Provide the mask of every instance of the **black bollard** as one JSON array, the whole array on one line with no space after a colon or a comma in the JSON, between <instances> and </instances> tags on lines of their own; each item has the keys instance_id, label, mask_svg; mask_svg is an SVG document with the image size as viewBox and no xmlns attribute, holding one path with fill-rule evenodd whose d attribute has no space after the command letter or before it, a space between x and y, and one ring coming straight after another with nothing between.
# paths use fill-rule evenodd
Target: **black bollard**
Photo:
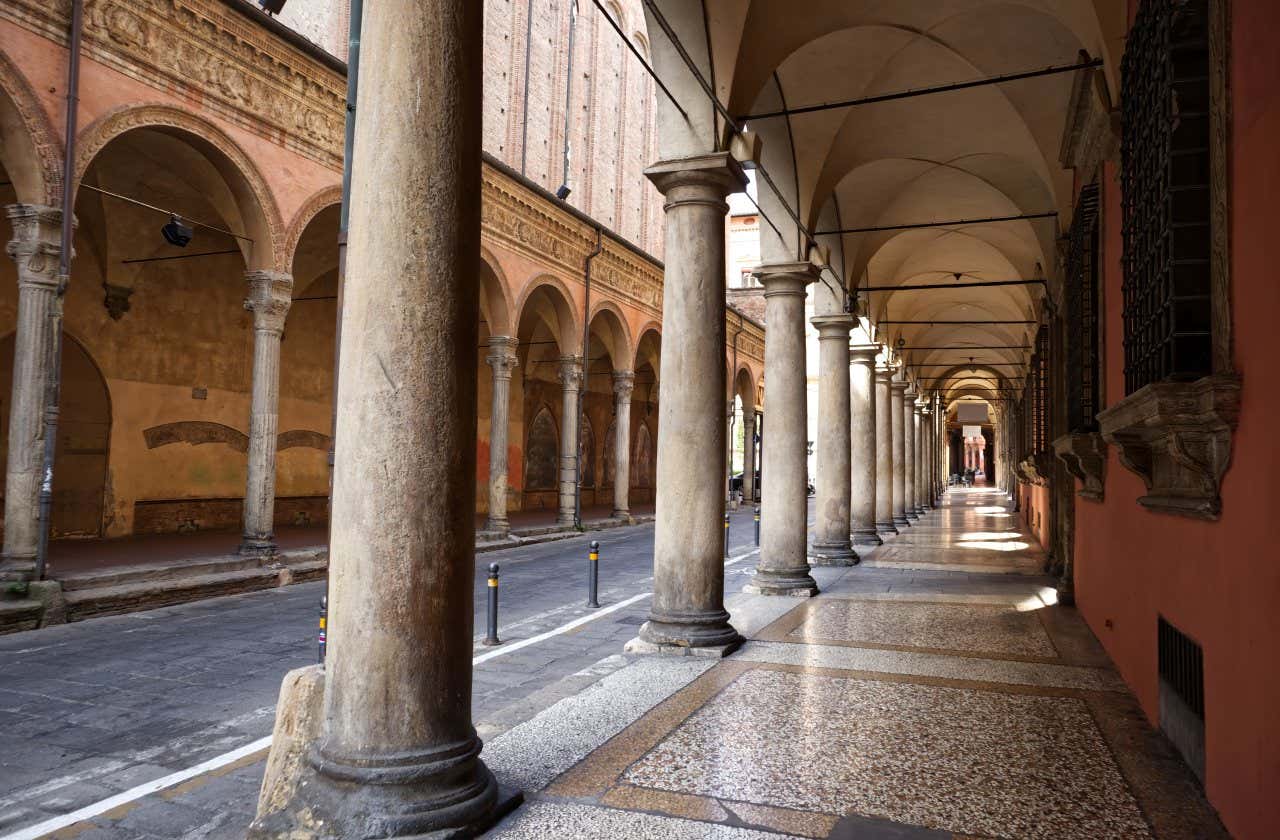
<instances>
[{"instance_id":1,"label":"black bollard","mask_svg":"<svg viewBox=\"0 0 1280 840\"><path fill-rule=\"evenodd\" d=\"M319 621L318 640L318 660L321 665L325 661L327 638L327 595L322 597Z\"/></svg>"},{"instance_id":2,"label":"black bollard","mask_svg":"<svg viewBox=\"0 0 1280 840\"><path fill-rule=\"evenodd\" d=\"M498 619L498 601L499 565L492 562L489 566L489 576L487 582L488 599L487 604L487 635L483 642L484 646L496 646L501 644L497 631Z\"/></svg>"},{"instance_id":3,"label":"black bollard","mask_svg":"<svg viewBox=\"0 0 1280 840\"><path fill-rule=\"evenodd\" d=\"M730 514L726 512L724 515L724 555L727 560L729 558Z\"/></svg>"},{"instance_id":4,"label":"black bollard","mask_svg":"<svg viewBox=\"0 0 1280 840\"><path fill-rule=\"evenodd\" d=\"M592 608L597 608L601 605L598 602L598 581L599 541L591 541L589 545L589 594L587 603L587 607Z\"/></svg>"},{"instance_id":5,"label":"black bollard","mask_svg":"<svg viewBox=\"0 0 1280 840\"><path fill-rule=\"evenodd\" d=\"M761 512L760 506L755 506L753 518L754 518L755 545L758 547L760 544L760 523L761 519L760 510Z\"/></svg>"}]
</instances>

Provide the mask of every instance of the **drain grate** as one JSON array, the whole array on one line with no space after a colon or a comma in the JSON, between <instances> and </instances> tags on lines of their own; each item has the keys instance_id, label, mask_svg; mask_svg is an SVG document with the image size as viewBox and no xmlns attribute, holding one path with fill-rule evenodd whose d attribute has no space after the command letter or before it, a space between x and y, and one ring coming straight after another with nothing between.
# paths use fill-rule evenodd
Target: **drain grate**
<instances>
[{"instance_id":1,"label":"drain grate","mask_svg":"<svg viewBox=\"0 0 1280 840\"><path fill-rule=\"evenodd\" d=\"M1161 615L1158 619L1158 655L1160 726L1197 776L1204 781L1204 731L1205 721L1204 660L1202 647Z\"/></svg>"}]
</instances>

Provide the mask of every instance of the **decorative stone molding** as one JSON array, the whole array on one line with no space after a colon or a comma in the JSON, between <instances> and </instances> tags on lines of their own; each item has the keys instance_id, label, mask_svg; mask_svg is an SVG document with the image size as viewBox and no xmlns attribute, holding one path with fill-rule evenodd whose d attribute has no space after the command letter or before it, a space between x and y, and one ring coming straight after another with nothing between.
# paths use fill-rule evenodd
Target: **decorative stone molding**
<instances>
[{"instance_id":1,"label":"decorative stone molding","mask_svg":"<svg viewBox=\"0 0 1280 840\"><path fill-rule=\"evenodd\" d=\"M627 370L615 370L612 374L612 382L613 390L617 403L630 403L634 391L635 375L633 371Z\"/></svg>"},{"instance_id":2,"label":"decorative stone molding","mask_svg":"<svg viewBox=\"0 0 1280 840\"><path fill-rule=\"evenodd\" d=\"M331 206L340 205L342 198L342 184L335 184L321 189L309 197L295 214L292 221L284 234L281 255L282 265L291 267L301 237L312 220L322 211Z\"/></svg>"},{"instance_id":3,"label":"decorative stone molding","mask_svg":"<svg viewBox=\"0 0 1280 840\"><path fill-rule=\"evenodd\" d=\"M60 266L61 212L56 207L16 204L8 206L7 213L14 237L6 245L6 252L14 261L17 271L19 286L37 286L55 289L58 285L58 271Z\"/></svg>"},{"instance_id":4,"label":"decorative stone molding","mask_svg":"<svg viewBox=\"0 0 1280 840\"><path fill-rule=\"evenodd\" d=\"M344 134L345 78L218 0L87 0L84 15L84 48L86 57L106 65L137 82L190 99L198 99L202 106L228 121L336 171L341 171ZM65 46L70 16L70 0L10 0L0 5L0 16Z\"/></svg>"},{"instance_id":5,"label":"decorative stone molding","mask_svg":"<svg viewBox=\"0 0 1280 840\"><path fill-rule=\"evenodd\" d=\"M144 429L143 435L147 448L152 449L172 444L185 443L195 446L207 444L226 444L239 453L246 453L248 449L248 436L239 430L219 423L207 421L178 421Z\"/></svg>"},{"instance_id":6,"label":"decorative stone molding","mask_svg":"<svg viewBox=\"0 0 1280 840\"><path fill-rule=\"evenodd\" d=\"M1050 474L1050 461L1052 456L1046 453L1026 457L1015 466L1015 471L1019 478L1025 482L1039 486L1044 486L1048 484Z\"/></svg>"},{"instance_id":7,"label":"decorative stone molding","mask_svg":"<svg viewBox=\"0 0 1280 840\"><path fill-rule=\"evenodd\" d=\"M1053 441L1052 445L1058 458L1062 461L1072 476L1084 483L1084 487L1077 493L1080 497L1095 501L1102 501L1104 497L1105 473L1107 458L1107 446L1100 433L1073 433L1065 435Z\"/></svg>"},{"instance_id":8,"label":"decorative stone molding","mask_svg":"<svg viewBox=\"0 0 1280 840\"><path fill-rule=\"evenodd\" d=\"M131 287L110 284L104 281L101 285L104 291L103 305L110 317L118 322L131 309L130 298L135 290Z\"/></svg>"},{"instance_id":9,"label":"decorative stone molding","mask_svg":"<svg viewBox=\"0 0 1280 840\"><path fill-rule=\"evenodd\" d=\"M31 141L36 158L33 162L39 170L40 186L35 195L25 194L22 188L22 173L12 171L8 173L14 181L19 201L40 202L50 206L58 206L61 202L61 166L62 148L56 131L27 80L4 52L0 50L0 89L13 104ZM16 161L7 158L6 163L12 167Z\"/></svg>"},{"instance_id":10,"label":"decorative stone molding","mask_svg":"<svg viewBox=\"0 0 1280 840\"><path fill-rule=\"evenodd\" d=\"M1059 155L1062 167L1076 170L1083 184L1091 182L1104 161L1118 161L1120 149L1120 113L1112 106L1103 72L1098 67L1076 71Z\"/></svg>"},{"instance_id":11,"label":"decorative stone molding","mask_svg":"<svg viewBox=\"0 0 1280 840\"><path fill-rule=\"evenodd\" d=\"M1190 383L1156 383L1146 386L1098 415L1104 440L1118 447L1122 465L1142 478L1149 492L1137 501L1151 510L1216 521L1221 513L1220 485L1231 459L1231 438L1238 421L1241 381L1237 374L1215 374Z\"/></svg>"},{"instance_id":12,"label":"decorative stone molding","mask_svg":"<svg viewBox=\"0 0 1280 840\"><path fill-rule=\"evenodd\" d=\"M292 293L293 281L291 275L278 272L262 271L250 271L245 274L249 292L244 302L244 308L254 313L255 330L277 333L281 333L292 302Z\"/></svg>"},{"instance_id":13,"label":"decorative stone molding","mask_svg":"<svg viewBox=\"0 0 1280 840\"><path fill-rule=\"evenodd\" d=\"M332 438L328 435L316 431L301 429L295 429L280 433L277 437L277 451L293 448L308 448L328 452L332 446Z\"/></svg>"},{"instance_id":14,"label":"decorative stone molding","mask_svg":"<svg viewBox=\"0 0 1280 840\"><path fill-rule=\"evenodd\" d=\"M558 367L558 377L564 391L575 392L581 390L584 382L584 369L582 356L569 355L560 357Z\"/></svg>"}]
</instances>

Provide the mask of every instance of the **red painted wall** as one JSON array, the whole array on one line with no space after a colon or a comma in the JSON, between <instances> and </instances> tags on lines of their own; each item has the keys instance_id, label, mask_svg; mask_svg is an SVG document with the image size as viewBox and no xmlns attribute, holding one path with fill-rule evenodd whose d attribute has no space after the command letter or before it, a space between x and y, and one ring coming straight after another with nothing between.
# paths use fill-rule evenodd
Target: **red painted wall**
<instances>
[{"instance_id":1,"label":"red painted wall","mask_svg":"<svg viewBox=\"0 0 1280 840\"><path fill-rule=\"evenodd\" d=\"M1213 523L1147 512L1134 501L1145 491L1141 481L1119 463L1114 447L1109 456L1105 503L1082 501L1077 504L1076 589L1078 605L1154 722L1158 716L1156 646L1157 614L1162 614L1203 646L1205 659L1207 794L1229 830L1238 838L1280 837L1280 688L1280 510L1280 454L1275 427L1280 408L1280 281L1273 249L1280 218L1275 199L1280 193L1280 55L1273 34L1280 30L1280 4L1270 0L1236 0L1231 5L1232 163L1231 167L1232 281L1235 365L1244 382L1240 424L1234 438L1233 461L1222 488L1223 514ZM1104 190L1106 391L1109 404L1123 397L1119 191L1112 168Z\"/></svg>"},{"instance_id":2,"label":"red painted wall","mask_svg":"<svg viewBox=\"0 0 1280 840\"><path fill-rule=\"evenodd\" d=\"M1019 491L1021 498L1021 517L1026 527L1035 537L1043 548L1047 549L1049 545L1048 537L1050 525L1050 500L1048 487L1019 482Z\"/></svg>"}]
</instances>

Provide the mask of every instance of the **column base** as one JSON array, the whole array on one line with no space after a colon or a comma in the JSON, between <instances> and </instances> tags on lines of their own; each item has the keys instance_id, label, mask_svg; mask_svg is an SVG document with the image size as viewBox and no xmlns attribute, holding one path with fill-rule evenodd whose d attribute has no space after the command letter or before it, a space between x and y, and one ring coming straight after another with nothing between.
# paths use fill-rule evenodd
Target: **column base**
<instances>
[{"instance_id":1,"label":"column base","mask_svg":"<svg viewBox=\"0 0 1280 840\"><path fill-rule=\"evenodd\" d=\"M810 566L827 566L844 567L856 565L861 561L858 555L852 550L850 542L846 540L841 542L824 542L815 541L810 548L808 560Z\"/></svg>"},{"instance_id":2,"label":"column base","mask_svg":"<svg viewBox=\"0 0 1280 840\"><path fill-rule=\"evenodd\" d=\"M490 518L485 521L482 531L488 534L492 534L495 539L499 539L506 538L510 533L510 525L508 519L497 520Z\"/></svg>"},{"instance_id":3,"label":"column base","mask_svg":"<svg viewBox=\"0 0 1280 840\"><path fill-rule=\"evenodd\" d=\"M616 519L629 525L634 524L634 520L628 510L615 510L612 514L612 518Z\"/></svg>"},{"instance_id":4,"label":"column base","mask_svg":"<svg viewBox=\"0 0 1280 840\"><path fill-rule=\"evenodd\" d=\"M274 557L278 552L278 546L269 538L258 538L245 536L237 551L241 556L254 557L264 560Z\"/></svg>"},{"instance_id":5,"label":"column base","mask_svg":"<svg viewBox=\"0 0 1280 840\"><path fill-rule=\"evenodd\" d=\"M725 649L720 654L709 651L708 655L724 656L742 644L743 638L729 622L730 616L726 610L677 614L651 612L647 621L641 626L638 639L633 641L650 647L642 649L638 644L635 652L641 653L658 652L675 653L679 655L699 655L697 649ZM633 643L629 642L626 648L629 652ZM677 648L684 649L683 653L673 650Z\"/></svg>"},{"instance_id":6,"label":"column base","mask_svg":"<svg viewBox=\"0 0 1280 840\"><path fill-rule=\"evenodd\" d=\"M901 514L895 514L893 520L894 526L899 529L899 532L904 528L912 526L910 520L906 517L905 512Z\"/></svg>"},{"instance_id":7,"label":"column base","mask_svg":"<svg viewBox=\"0 0 1280 840\"><path fill-rule=\"evenodd\" d=\"M474 736L466 742L418 754L364 757L338 762L323 756L318 748L323 714L324 667L314 666L287 673L282 688L271 751L255 819L247 832L247 840L291 840L298 837L326 840L354 837L468 839L488 830L523 801L522 792L499 785L479 758L480 740Z\"/></svg>"},{"instance_id":8,"label":"column base","mask_svg":"<svg viewBox=\"0 0 1280 840\"><path fill-rule=\"evenodd\" d=\"M742 646L744 640L740 636L735 640L726 644L694 647L674 643L660 644L647 641L641 637L633 638L624 645L624 652L630 654L687 657L706 659L720 659L726 657Z\"/></svg>"},{"instance_id":9,"label":"column base","mask_svg":"<svg viewBox=\"0 0 1280 840\"><path fill-rule=\"evenodd\" d=\"M0 582L24 582L34 580L36 569L36 559L34 555L6 555L0 558Z\"/></svg>"},{"instance_id":10,"label":"column base","mask_svg":"<svg viewBox=\"0 0 1280 840\"><path fill-rule=\"evenodd\" d=\"M771 596L798 597L813 597L819 593L819 587L808 571L807 566L798 569L786 570L757 570L751 581L743 589L743 593Z\"/></svg>"},{"instance_id":11,"label":"column base","mask_svg":"<svg viewBox=\"0 0 1280 840\"><path fill-rule=\"evenodd\" d=\"M857 529L851 532L851 544L857 546L878 546L883 544L883 540L879 535L875 527Z\"/></svg>"},{"instance_id":12,"label":"column base","mask_svg":"<svg viewBox=\"0 0 1280 840\"><path fill-rule=\"evenodd\" d=\"M901 532L897 528L893 520L879 521L876 524L876 532L882 536L893 535L897 535Z\"/></svg>"},{"instance_id":13,"label":"column base","mask_svg":"<svg viewBox=\"0 0 1280 840\"><path fill-rule=\"evenodd\" d=\"M574 529L577 525L575 518L571 513L567 516L563 515L558 516L556 523L557 527L564 529Z\"/></svg>"},{"instance_id":14,"label":"column base","mask_svg":"<svg viewBox=\"0 0 1280 840\"><path fill-rule=\"evenodd\" d=\"M904 516L908 522L914 522L918 521L919 517L917 510L912 509L904 512Z\"/></svg>"}]
</instances>

